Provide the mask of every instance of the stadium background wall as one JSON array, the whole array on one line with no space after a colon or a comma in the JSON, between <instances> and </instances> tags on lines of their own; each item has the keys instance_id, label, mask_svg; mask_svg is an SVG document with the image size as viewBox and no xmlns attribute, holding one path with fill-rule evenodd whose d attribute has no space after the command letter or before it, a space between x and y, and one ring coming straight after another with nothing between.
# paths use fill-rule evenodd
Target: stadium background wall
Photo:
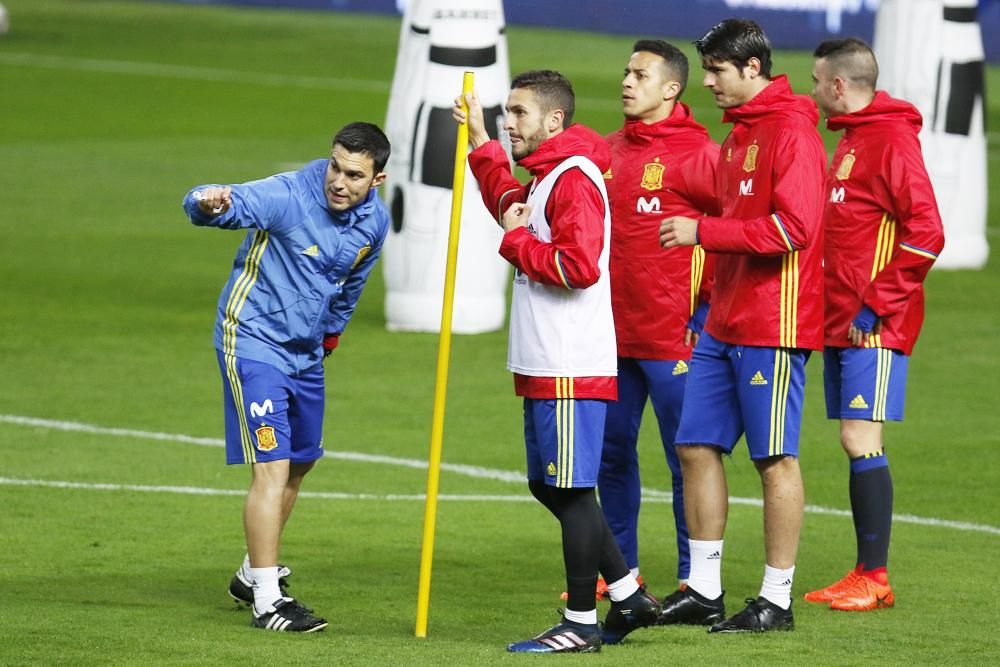
<instances>
[{"instance_id":1,"label":"stadium background wall","mask_svg":"<svg viewBox=\"0 0 1000 667\"><path fill-rule=\"evenodd\" d=\"M667 2L660 0L572 0L573 11L566 11L569 3L564 0L503 0L507 23L648 36L695 39L720 20L733 16L751 17L762 24L776 48L812 50L822 40L837 36L859 36L871 42L874 31L874 17L879 0L840 0L827 2L829 9L810 10L806 11L793 8L807 3L802 0L682 0ZM258 6L278 6L338 11L353 11L398 14L396 0L172 0L192 4L220 4ZM984 36L1000 34L1000 0L979 0L979 18ZM988 62L1000 63L1000 40L983 38ZM758 5L787 6L787 9L760 9Z\"/></svg>"}]
</instances>

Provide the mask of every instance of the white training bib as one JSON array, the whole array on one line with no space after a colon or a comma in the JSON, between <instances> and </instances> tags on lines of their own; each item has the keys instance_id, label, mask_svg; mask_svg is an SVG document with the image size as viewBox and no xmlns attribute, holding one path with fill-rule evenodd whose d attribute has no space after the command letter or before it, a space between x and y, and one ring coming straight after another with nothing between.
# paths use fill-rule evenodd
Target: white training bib
<instances>
[{"instance_id":1,"label":"white training bib","mask_svg":"<svg viewBox=\"0 0 1000 667\"><path fill-rule=\"evenodd\" d=\"M515 271L511 311L507 369L522 375L544 377L588 377L617 375L617 352L611 304L609 271L610 225L610 209L602 173L593 162L583 156L574 156L564 161L543 179L533 183L526 203L532 208L528 221L528 229L540 242L551 243L551 230L545 215L547 201L558 178L569 169L578 168L598 187L604 201L603 244L598 261L600 277L594 285L583 289L572 289L535 282L519 271Z\"/></svg>"}]
</instances>

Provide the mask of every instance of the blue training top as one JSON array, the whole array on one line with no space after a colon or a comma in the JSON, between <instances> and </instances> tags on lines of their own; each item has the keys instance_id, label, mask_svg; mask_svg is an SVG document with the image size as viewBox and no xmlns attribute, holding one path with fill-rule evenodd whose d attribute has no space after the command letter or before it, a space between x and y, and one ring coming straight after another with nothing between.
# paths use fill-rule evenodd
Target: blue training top
<instances>
[{"instance_id":1,"label":"blue training top","mask_svg":"<svg viewBox=\"0 0 1000 667\"><path fill-rule=\"evenodd\" d=\"M360 204L340 213L328 210L323 186L328 159L312 161L301 169L232 187L230 210L214 217L201 212L193 192L212 186L207 184L190 190L182 205L192 224L230 229L252 228L236 254L231 275L220 296L214 338L216 348L226 354L270 364L293 376L323 361L322 341L326 334L340 334L349 321L370 272L379 255L389 227L389 213L373 189Z\"/></svg>"}]
</instances>

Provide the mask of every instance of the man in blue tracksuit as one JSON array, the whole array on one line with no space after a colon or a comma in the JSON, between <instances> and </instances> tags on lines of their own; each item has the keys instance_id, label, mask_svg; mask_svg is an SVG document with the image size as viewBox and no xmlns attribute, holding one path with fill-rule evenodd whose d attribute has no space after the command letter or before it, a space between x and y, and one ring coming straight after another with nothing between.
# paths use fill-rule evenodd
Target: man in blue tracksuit
<instances>
[{"instance_id":1,"label":"man in blue tracksuit","mask_svg":"<svg viewBox=\"0 0 1000 667\"><path fill-rule=\"evenodd\" d=\"M252 480L243 512L248 556L230 583L230 596L253 606L253 626L277 631L310 632L323 629L328 623L284 593L283 583L290 571L277 563L281 531L292 510L303 478L323 454L321 438L324 403L323 359L336 347L385 240L391 217L374 190L383 183L390 145L382 130L370 123L351 123L335 135L330 158L312 161L302 169L235 186L205 185L192 189L182 202L193 225L249 230L236 256L228 282L220 295L214 339L223 380L227 462L252 464Z\"/></svg>"}]
</instances>

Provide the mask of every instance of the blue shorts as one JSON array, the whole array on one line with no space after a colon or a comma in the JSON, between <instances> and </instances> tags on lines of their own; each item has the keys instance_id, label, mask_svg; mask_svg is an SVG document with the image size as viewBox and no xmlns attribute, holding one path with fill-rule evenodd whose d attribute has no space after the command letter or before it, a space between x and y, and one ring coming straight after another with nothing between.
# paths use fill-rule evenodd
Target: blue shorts
<instances>
[{"instance_id":1,"label":"blue shorts","mask_svg":"<svg viewBox=\"0 0 1000 667\"><path fill-rule=\"evenodd\" d=\"M824 379L827 414L828 419L856 419L877 422L903 420L906 382L909 358L900 351L880 348L847 348L827 347L824 352Z\"/></svg>"},{"instance_id":2,"label":"blue shorts","mask_svg":"<svg viewBox=\"0 0 1000 667\"><path fill-rule=\"evenodd\" d=\"M226 443L226 459L228 464L254 463L288 459L293 463L308 463L322 457L322 428L325 398L323 365L319 364L299 376L289 376L269 364L239 358L216 351L223 380Z\"/></svg>"},{"instance_id":3,"label":"blue shorts","mask_svg":"<svg viewBox=\"0 0 1000 667\"><path fill-rule=\"evenodd\" d=\"M544 480L547 485L562 488L591 488L596 486L601 460L607 402L603 400L585 399L536 399L524 398L524 420L527 466L527 476L529 480Z\"/></svg>"},{"instance_id":4,"label":"blue shorts","mask_svg":"<svg viewBox=\"0 0 1000 667\"><path fill-rule=\"evenodd\" d=\"M706 332L701 335L693 352L682 408L682 413L676 441L677 445L712 445L729 454L744 432L751 458L756 460L776 456L798 456L805 378L805 367L810 351L798 349L734 345L720 342Z\"/></svg>"}]
</instances>

